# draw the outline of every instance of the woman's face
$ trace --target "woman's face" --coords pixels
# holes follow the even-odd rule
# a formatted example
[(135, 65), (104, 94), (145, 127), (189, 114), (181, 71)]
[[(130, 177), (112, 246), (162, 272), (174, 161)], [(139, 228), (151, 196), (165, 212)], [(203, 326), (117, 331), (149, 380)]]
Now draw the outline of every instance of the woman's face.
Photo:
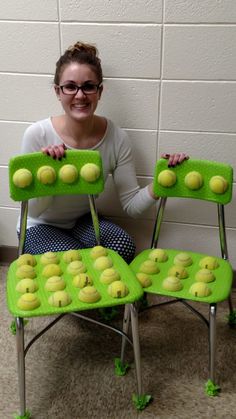
[[(76, 92), (72, 94), (64, 94), (60, 87), (55, 86), (55, 90), (58, 98), (61, 102), (63, 108), (66, 114), (72, 118), (81, 121), (87, 119), (93, 115), (97, 107), (98, 102), (101, 96), (102, 90), (102, 85), (97, 91), (95, 86), (95, 92), (91, 94), (86, 94), (80, 89)], [(95, 73), (89, 65), (72, 62), (66, 66), (61, 75), (60, 82), (60, 86), (64, 86), (64, 92), (69, 93), (73, 90), (73, 85), (82, 86), (86, 86), (89, 88), (87, 90), (91, 89), (91, 85), (98, 85), (99, 82)]]

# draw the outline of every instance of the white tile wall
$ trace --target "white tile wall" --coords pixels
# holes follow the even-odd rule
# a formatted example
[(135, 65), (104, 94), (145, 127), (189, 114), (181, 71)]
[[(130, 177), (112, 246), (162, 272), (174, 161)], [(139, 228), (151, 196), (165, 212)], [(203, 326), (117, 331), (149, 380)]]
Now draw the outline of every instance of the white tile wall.
[[(132, 2), (124, 0), (40, 0), (8, 0), (0, 9), (0, 81), (1, 91), (0, 114), (1, 145), (0, 162), (1, 187), (0, 192), (0, 246), (16, 246), (15, 224), (18, 214), (18, 204), (12, 203), (9, 197), (7, 167), (10, 156), (19, 153), (22, 134), (29, 123), (61, 111), (52, 86), (55, 63), (61, 52), (70, 44), (78, 40), (95, 43), (99, 50), (105, 78), (104, 91), (97, 111), (127, 130), (131, 140), (137, 173), (142, 187), (151, 181), (156, 158), (163, 152), (186, 151), (191, 157), (218, 160), (232, 164), (235, 170), (236, 132), (235, 110), (236, 106), (236, 0), (139, 0)], [(195, 201), (187, 211), (184, 201), (176, 200), (167, 206), (162, 245), (168, 245), (171, 236), (171, 245), (191, 246), (197, 251), (197, 236), (205, 241), (207, 251), (219, 251), (217, 244), (216, 215), (211, 213), (212, 205)], [(107, 191), (98, 203), (108, 216), (112, 216), (136, 238), (138, 249), (149, 246), (155, 210), (155, 206), (137, 221), (128, 219), (120, 207), (110, 178)], [(226, 209), (226, 218), (229, 237), (229, 252), (236, 268), (236, 219), (235, 191), (233, 201)]]

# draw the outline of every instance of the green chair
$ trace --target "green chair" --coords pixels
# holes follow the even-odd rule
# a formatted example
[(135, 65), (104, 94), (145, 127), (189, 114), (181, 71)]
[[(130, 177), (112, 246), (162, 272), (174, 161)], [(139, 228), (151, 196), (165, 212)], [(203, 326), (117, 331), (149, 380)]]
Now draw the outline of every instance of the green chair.
[[(21, 202), (20, 232), (18, 257), (9, 267), (7, 278), (7, 302), (9, 310), (15, 319), (16, 340), (18, 363), (18, 380), (20, 400), (20, 413), (18, 418), (31, 418), (30, 414), (26, 407), (25, 356), (34, 342), (61, 319), (65, 314), (72, 314), (78, 317), (108, 328), (118, 333), (126, 340), (133, 345), (137, 379), (137, 393), (133, 398), (138, 409), (144, 408), (146, 397), (142, 391), (138, 320), (136, 302), (143, 296), (143, 291), (129, 267), (117, 253), (109, 249), (99, 246), (99, 223), (95, 203), (95, 195), (101, 193), (104, 187), (102, 164), (100, 154), (96, 151), (80, 150), (82, 151), (66, 151), (66, 157), (61, 160), (54, 160), (40, 152), (17, 156), (9, 161), (9, 182), (11, 199)], [(48, 252), (42, 255), (30, 255), (24, 254), (24, 243), (25, 239), (28, 205), (28, 199), (52, 195), (66, 195), (68, 194), (87, 194), (89, 201), (97, 243), (94, 248), (61, 252)], [(124, 326), (123, 330), (81, 314), (85, 311), (103, 308), (124, 305), (125, 309)], [(58, 315), (25, 346), (24, 339), (24, 319), (46, 316)], [(127, 313), (131, 313), (132, 327), (132, 341), (127, 335), (126, 321)], [(120, 374), (124, 372), (124, 351), (117, 364)], [(107, 276), (107, 272), (112, 273), (111, 277)]]
[[(230, 165), (206, 160), (188, 160), (173, 168), (169, 168), (166, 160), (160, 159), (156, 165), (154, 179), (154, 191), (160, 198), (153, 234), (151, 248), (140, 252), (131, 263), (131, 268), (144, 287), (146, 307), (141, 307), (139, 311), (170, 303), (180, 302), (203, 319), (209, 329), (209, 378), (204, 389), (208, 395), (217, 395), (220, 389), (215, 382), (216, 321), (216, 315), (217, 303), (228, 300), (230, 313), (229, 318), (233, 324), (236, 320), (230, 297), (233, 274), (232, 268), (228, 260), (224, 210), (224, 206), (231, 201), (232, 194), (233, 171)], [(210, 201), (217, 205), (219, 230), (219, 240), (221, 252), (220, 257), (194, 252), (189, 249), (159, 249), (158, 244), (167, 198), (185, 198), (185, 206), (189, 204), (189, 199), (196, 199)], [(194, 308), (191, 302), (208, 304), (209, 308), (209, 319), (205, 318), (201, 312)], [(148, 305), (148, 293), (159, 296), (172, 297), (157, 304)], [(167, 240), (171, 243), (171, 236), (169, 232)], [(204, 242), (201, 247), (204, 248)]]

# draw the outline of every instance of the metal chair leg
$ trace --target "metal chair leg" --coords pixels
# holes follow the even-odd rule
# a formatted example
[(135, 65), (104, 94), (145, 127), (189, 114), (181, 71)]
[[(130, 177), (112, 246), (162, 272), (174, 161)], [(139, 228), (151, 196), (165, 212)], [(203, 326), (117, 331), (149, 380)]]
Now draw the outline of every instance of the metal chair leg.
[(216, 343), (216, 311), (217, 307), (216, 304), (210, 304), (209, 311), (209, 373), (210, 379), (214, 384), (215, 382), (215, 363)]
[(130, 306), (131, 316), (132, 333), (133, 343), (134, 356), (136, 371), (137, 382), (138, 392), (138, 396), (142, 396), (142, 388), (141, 369), (141, 365), (140, 346), (139, 341), (138, 320), (138, 312), (135, 305), (131, 304)]
[(14, 320), (16, 320), (16, 341), (17, 353), (18, 375), (18, 384), (19, 388), (20, 404), (20, 416), (22, 416), (23, 417), (26, 413), (26, 403), (25, 382), (25, 364), (24, 343), (24, 322), (23, 318), (18, 318), (18, 317)]
[[(124, 311), (123, 324), (123, 332), (127, 335), (128, 335), (130, 322), (130, 305), (126, 303)], [(126, 342), (127, 339), (123, 336), (122, 335), (121, 353), (121, 364), (124, 365), (124, 361)]]

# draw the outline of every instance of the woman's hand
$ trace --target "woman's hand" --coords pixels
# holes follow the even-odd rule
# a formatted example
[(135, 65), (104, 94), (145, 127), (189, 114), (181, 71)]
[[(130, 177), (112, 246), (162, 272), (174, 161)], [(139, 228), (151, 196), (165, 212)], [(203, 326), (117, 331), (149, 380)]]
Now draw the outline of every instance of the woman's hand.
[(46, 154), (50, 156), (54, 159), (56, 159), (61, 160), (65, 155), (66, 146), (64, 144), (61, 144), (57, 145), (51, 145), (47, 147), (44, 147), (40, 150), (45, 154)]
[(189, 156), (185, 153), (176, 153), (172, 154), (164, 153), (160, 156), (163, 157), (161, 158), (168, 159), (168, 167), (174, 167), (178, 164), (182, 163), (184, 160), (188, 160), (189, 158)]

